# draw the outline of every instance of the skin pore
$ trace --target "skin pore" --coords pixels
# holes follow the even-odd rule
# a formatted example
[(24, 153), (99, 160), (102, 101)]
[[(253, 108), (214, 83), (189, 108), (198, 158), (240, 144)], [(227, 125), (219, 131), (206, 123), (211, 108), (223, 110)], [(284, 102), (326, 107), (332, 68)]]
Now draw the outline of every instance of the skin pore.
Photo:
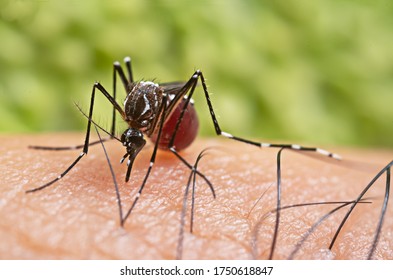
[[(1, 179), (0, 190), (0, 259), (175, 259), (178, 250), (180, 223), (184, 192), (190, 172), (171, 152), (158, 152), (154, 167), (136, 207), (125, 223), (124, 228), (120, 227), (119, 214), (114, 185), (102, 147), (98, 145), (90, 147), (89, 153), (60, 181), (42, 191), (26, 194), (25, 191), (42, 185), (55, 178), (68, 167), (79, 154), (79, 150), (55, 151), (29, 150), (27, 145), (56, 146), (69, 146), (83, 143), (84, 135), (80, 133), (60, 133), (54, 134), (0, 136)], [(276, 215), (269, 212), (276, 207), (277, 149), (261, 149), (226, 139), (216, 138), (199, 140), (180, 154), (193, 164), (202, 149), (209, 148), (197, 167), (214, 185), (216, 200), (206, 183), (198, 175), (196, 180), (195, 211), (193, 233), (189, 233), (190, 219), (190, 199), (188, 205), (181, 253), (183, 259), (265, 259), (269, 257)], [(339, 149), (328, 149), (339, 154), (344, 158), (343, 162), (285, 150), (282, 155), (282, 206), (313, 202), (354, 200), (382, 167), (393, 159), (393, 152)], [(344, 227), (332, 250), (328, 249), (331, 240), (348, 207), (339, 210), (317, 228), (294, 255), (294, 259), (366, 259), (377, 225), (385, 188), (385, 174), (366, 195), (372, 203), (359, 204)], [(287, 259), (308, 229), (324, 215), (341, 204), (329, 205), (313, 205), (282, 210), (278, 236), (273, 259)], [(153, 145), (149, 144), (140, 152), (134, 164), (130, 182), (124, 183), (126, 164), (120, 165), (119, 161), (125, 152), (122, 145), (114, 140), (105, 143), (119, 186), (124, 213), (128, 210), (142, 181), (149, 163)], [(393, 259), (393, 208), (389, 205), (374, 259)], [(92, 131), (92, 141), (98, 138)]]

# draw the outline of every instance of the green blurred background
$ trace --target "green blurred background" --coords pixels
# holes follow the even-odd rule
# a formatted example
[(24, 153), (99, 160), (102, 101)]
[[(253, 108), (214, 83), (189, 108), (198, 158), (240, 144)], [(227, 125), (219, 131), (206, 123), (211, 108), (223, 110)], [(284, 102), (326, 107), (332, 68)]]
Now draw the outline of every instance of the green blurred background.
[[(159, 82), (187, 80), (195, 69), (201, 69), (207, 79), (213, 103), (223, 129), (239, 136), (323, 145), (393, 147), (393, 0), (374, 0), (366, 1), (343, 0), (219, 1), (160, 1), (24, 0), (0, 1), (0, 132), (6, 133), (85, 130), (86, 120), (76, 109), (74, 102), (78, 103), (87, 111), (93, 81), (99, 81), (110, 90), (112, 86), (112, 63), (128, 55), (132, 57), (135, 79), (155, 79)], [(202, 135), (215, 135), (202, 94), (197, 94), (196, 101), (202, 125)], [(111, 110), (108, 102), (99, 96), (95, 117), (101, 125), (109, 128)], [(119, 100), (125, 97), (119, 83)]]

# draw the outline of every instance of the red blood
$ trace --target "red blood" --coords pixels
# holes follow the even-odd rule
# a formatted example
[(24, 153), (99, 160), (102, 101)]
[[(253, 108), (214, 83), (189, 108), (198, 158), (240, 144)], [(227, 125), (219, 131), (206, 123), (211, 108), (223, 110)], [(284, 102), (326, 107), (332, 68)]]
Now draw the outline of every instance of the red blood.
[[(193, 104), (189, 103), (183, 117), (182, 122), (181, 122), (175, 138), (174, 145), (177, 151), (183, 150), (189, 146), (193, 142), (197, 135), (199, 127), (199, 123), (196, 111)], [(175, 129), (176, 123), (180, 115), (182, 109), (185, 103), (184, 98), (174, 110), (172, 114), (169, 118), (165, 123), (161, 134), (161, 138), (158, 145), (159, 148), (164, 150), (169, 148), (168, 146)], [(157, 142), (157, 135), (155, 133), (151, 138), (152, 142)]]

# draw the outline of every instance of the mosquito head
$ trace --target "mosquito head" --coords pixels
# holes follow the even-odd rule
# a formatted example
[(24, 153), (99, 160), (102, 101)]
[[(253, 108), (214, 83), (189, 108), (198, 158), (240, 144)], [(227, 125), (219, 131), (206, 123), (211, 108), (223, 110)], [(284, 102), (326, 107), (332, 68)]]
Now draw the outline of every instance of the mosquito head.
[(161, 106), (163, 95), (163, 89), (157, 84), (152, 82), (146, 81), (141, 81), (141, 82), (132, 84), (132, 86), (124, 102), (124, 108), (126, 116), (126, 120), (129, 124), (130, 127), (136, 128), (148, 134), (154, 130), (155, 120), (158, 118), (160, 106)]
[(124, 147), (125, 145), (127, 152), (127, 153), (131, 158), (135, 158), (136, 156), (146, 143), (146, 142), (143, 137), (143, 133), (140, 130), (132, 128), (127, 128), (129, 129), (125, 130), (121, 137), (121, 141)]

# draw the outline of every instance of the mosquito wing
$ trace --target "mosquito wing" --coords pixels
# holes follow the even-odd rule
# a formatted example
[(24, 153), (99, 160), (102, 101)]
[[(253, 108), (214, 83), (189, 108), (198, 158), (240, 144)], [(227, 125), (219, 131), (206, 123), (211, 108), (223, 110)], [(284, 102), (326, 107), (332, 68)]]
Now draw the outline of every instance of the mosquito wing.
[(159, 85), (164, 89), (164, 93), (167, 94), (168, 98), (168, 104), (165, 119), (168, 119), (171, 114), (176, 107), (187, 94), (191, 88), (191, 86), (190, 81), (186, 82), (182, 81), (177, 81), (175, 82), (163, 83)]
[(174, 82), (162, 83), (158, 84), (163, 88), (165, 93), (169, 95), (176, 95), (183, 87), (186, 83), (187, 82), (182, 81), (176, 81)]

